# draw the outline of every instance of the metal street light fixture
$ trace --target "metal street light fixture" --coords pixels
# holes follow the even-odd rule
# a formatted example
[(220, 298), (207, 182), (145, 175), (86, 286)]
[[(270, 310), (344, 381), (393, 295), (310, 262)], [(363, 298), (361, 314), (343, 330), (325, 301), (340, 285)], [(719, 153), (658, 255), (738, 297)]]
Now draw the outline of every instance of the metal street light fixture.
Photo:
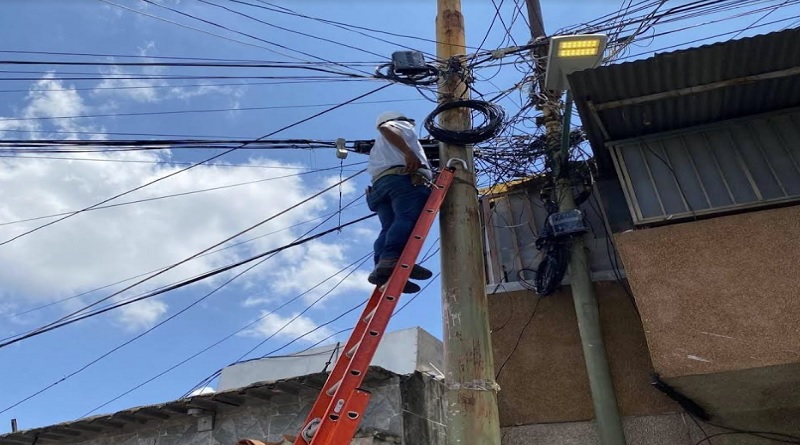
[(608, 39), (605, 34), (584, 34), (579, 35), (555, 36), (550, 38), (550, 43), (545, 80), (545, 88), (557, 91), (562, 91), (570, 89), (566, 76), (574, 72), (596, 67), (600, 64)]

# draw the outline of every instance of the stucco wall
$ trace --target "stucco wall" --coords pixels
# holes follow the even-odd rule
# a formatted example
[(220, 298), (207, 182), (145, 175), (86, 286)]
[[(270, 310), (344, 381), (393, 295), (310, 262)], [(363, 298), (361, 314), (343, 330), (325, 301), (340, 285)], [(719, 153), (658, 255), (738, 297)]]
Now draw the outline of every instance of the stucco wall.
[[(588, 420), (593, 418), (591, 399), (572, 297), (568, 286), (557, 293), (541, 299), (531, 291), (499, 293), (490, 296), (489, 302), (495, 365), (498, 371), (502, 368), (498, 381), (501, 387), (498, 397), (501, 426)], [(641, 324), (624, 289), (616, 282), (594, 283), (598, 297), (603, 331), (621, 412), (625, 416), (658, 414), (679, 411), (678, 407), (650, 385), (651, 365)]]
[(655, 369), (665, 377), (724, 372), (800, 362), (800, 220), (800, 205), (616, 234), (616, 240), (624, 266), (643, 316), (645, 331)]

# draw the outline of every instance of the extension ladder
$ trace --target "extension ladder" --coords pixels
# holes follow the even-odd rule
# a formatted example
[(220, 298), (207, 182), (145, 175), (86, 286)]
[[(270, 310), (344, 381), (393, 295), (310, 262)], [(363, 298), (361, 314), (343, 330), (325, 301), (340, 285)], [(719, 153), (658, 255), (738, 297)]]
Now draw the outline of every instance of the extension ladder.
[(382, 286), (376, 286), (354, 330), (321, 391), (308, 416), (300, 435), (294, 440), (294, 445), (348, 445), (353, 438), (369, 401), (370, 393), (360, 387), (405, 285), (444, 198), (453, 180), (455, 169), (453, 163), (460, 163), (466, 170), (467, 166), (463, 160), (455, 158), (450, 160), (432, 185), (432, 191), (392, 274), (388, 281)]

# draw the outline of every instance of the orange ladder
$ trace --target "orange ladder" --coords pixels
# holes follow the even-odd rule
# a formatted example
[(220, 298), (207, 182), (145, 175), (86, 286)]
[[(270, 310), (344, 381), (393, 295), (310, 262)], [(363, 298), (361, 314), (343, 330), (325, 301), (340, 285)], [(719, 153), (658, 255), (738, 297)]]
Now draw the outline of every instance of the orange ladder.
[(310, 412), (301, 433), (295, 440), (294, 445), (347, 445), (353, 439), (370, 398), (370, 393), (360, 387), (384, 333), (417, 258), (454, 177), (455, 169), (452, 163), (459, 163), (468, 168), (463, 159), (450, 159), (432, 186), (432, 191), (391, 276), (384, 285), (376, 287), (344, 349), (345, 353), (340, 356)]

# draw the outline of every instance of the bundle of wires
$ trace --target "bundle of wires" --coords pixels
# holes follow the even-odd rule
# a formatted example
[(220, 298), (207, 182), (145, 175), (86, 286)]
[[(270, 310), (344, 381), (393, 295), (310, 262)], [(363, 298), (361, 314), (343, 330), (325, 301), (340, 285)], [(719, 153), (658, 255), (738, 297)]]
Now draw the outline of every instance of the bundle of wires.
[[(494, 103), (478, 100), (457, 100), (441, 104), (428, 115), (423, 125), (433, 138), (440, 141), (456, 145), (466, 145), (482, 142), (497, 136), (502, 129), (505, 116), (503, 108)], [(468, 108), (476, 111), (484, 115), (486, 121), (476, 128), (462, 131), (445, 130), (437, 126), (436, 118), (440, 113), (456, 108)]]
[(395, 71), (393, 63), (388, 63), (377, 66), (375, 73), (375, 77), (379, 79), (385, 79), (402, 84), (418, 86), (426, 86), (435, 85), (439, 79), (439, 69), (433, 65), (429, 64), (425, 65), (425, 70), (418, 74), (408, 75), (400, 74)]

